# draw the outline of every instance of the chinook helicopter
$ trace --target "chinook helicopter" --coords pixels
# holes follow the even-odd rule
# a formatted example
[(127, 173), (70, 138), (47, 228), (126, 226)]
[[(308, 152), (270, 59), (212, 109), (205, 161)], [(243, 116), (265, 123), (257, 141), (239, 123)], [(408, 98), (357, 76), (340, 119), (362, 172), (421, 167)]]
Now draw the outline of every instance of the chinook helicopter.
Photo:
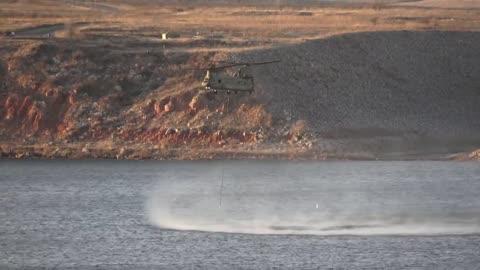
[[(201, 84), (207, 91), (210, 91), (216, 94), (220, 91), (225, 91), (229, 95), (232, 91), (236, 94), (239, 92), (247, 92), (251, 94), (255, 91), (254, 86), (254, 79), (250, 67), (256, 65), (263, 65), (277, 63), (281, 61), (275, 61), (252, 63), (237, 63), (221, 61), (216, 61), (216, 63), (221, 63), (225, 66), (211, 67), (207, 69), (206, 75)], [(237, 68), (233, 73), (228, 71), (233, 69)]]

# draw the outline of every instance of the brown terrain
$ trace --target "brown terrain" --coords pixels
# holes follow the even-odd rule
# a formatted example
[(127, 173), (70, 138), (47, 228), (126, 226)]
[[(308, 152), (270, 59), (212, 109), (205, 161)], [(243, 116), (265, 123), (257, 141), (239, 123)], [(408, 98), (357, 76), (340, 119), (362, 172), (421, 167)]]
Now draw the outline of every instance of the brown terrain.
[[(0, 156), (8, 158), (84, 158), (163, 159), (258, 158), (289, 159), (437, 159), (480, 160), (480, 120), (480, 8), (475, 1), (463, 1), (461, 6), (433, 0), (416, 2), (374, 1), (355, 4), (291, 4), (287, 1), (265, 2), (262, 6), (216, 3), (177, 4), (158, 1), (93, 1), (9, 0), (0, 2), (0, 32), (15, 31), (15, 36), (0, 36)], [(253, 68), (257, 91), (253, 94), (214, 95), (203, 91), (200, 86), (206, 67), (218, 60), (255, 62), (277, 60), (281, 63)], [(161, 40), (161, 34), (169, 32), (169, 39)]]

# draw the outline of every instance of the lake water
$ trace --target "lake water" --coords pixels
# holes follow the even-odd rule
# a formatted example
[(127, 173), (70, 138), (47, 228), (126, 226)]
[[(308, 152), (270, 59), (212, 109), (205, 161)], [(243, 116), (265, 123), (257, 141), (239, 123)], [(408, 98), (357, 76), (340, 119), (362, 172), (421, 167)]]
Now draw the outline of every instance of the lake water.
[(359, 162), (284, 162), (262, 161), (191, 162), (125, 161), (0, 161), (0, 269), (182, 269), (393, 269), (480, 269), (480, 163), (466, 162)]

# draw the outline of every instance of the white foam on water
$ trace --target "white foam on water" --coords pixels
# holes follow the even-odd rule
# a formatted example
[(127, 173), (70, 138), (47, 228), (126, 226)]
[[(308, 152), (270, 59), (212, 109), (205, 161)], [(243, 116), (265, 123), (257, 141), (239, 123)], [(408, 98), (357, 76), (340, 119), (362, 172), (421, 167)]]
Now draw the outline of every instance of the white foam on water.
[(353, 201), (350, 205), (344, 201), (335, 208), (335, 203), (324, 205), (313, 202), (309, 205), (308, 200), (291, 202), (288, 198), (296, 194), (285, 194), (280, 198), (270, 196), (264, 193), (255, 193), (244, 198), (234, 192), (224, 194), (221, 205), (215, 187), (181, 184), (174, 187), (162, 185), (149, 194), (146, 206), (146, 210), (150, 221), (153, 225), (166, 229), (232, 233), (259, 234), (289, 234), (312, 235), (441, 235), (476, 234), (480, 233), (480, 219), (475, 212), (467, 211), (453, 213), (440, 208), (429, 211), (401, 210), (394, 207), (390, 209), (373, 210), (363, 209)]

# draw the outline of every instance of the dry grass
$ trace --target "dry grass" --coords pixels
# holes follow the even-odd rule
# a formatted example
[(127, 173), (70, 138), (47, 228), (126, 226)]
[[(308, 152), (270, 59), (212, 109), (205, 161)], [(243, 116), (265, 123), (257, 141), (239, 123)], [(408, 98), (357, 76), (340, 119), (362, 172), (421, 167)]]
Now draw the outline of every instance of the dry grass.
[(386, 5), (383, 0), (376, 0), (370, 7), (362, 8), (355, 7), (331, 8), (308, 7), (303, 9), (293, 8), (217, 7), (192, 7), (186, 8), (145, 5), (133, 6), (122, 5), (118, 12), (110, 12), (78, 6), (63, 5), (49, 0), (34, 1), (19, 0), (0, 3), (0, 30), (4, 31), (45, 24), (80, 22), (90, 22), (89, 26), (83, 28), (82, 32), (103, 36), (160, 37), (163, 32), (176, 32), (182, 37), (191, 38), (196, 36), (221, 38), (225, 40), (246, 40), (252, 42), (274, 43), (295, 42), (308, 38), (318, 38), (340, 33), (368, 31), (401, 30), (439, 30), (480, 31), (480, 9), (431, 9), (394, 6)]
[(186, 13), (157, 16), (149, 16), (140, 9), (116, 18), (111, 18), (113, 23), (125, 29), (152, 27), (152, 31), (158, 30), (158, 34), (163, 31), (176, 31), (186, 36), (192, 36), (196, 34), (207, 36), (212, 35), (251, 40), (291, 41), (304, 38), (315, 38), (338, 33), (368, 31), (393, 30), (430, 29), (447, 30), (480, 30), (480, 12), (463, 10), (432, 10), (393, 8), (377, 10), (371, 9), (357, 9), (337, 8), (311, 9), (312, 16), (300, 16), (296, 10), (281, 10), (272, 15), (267, 14), (270, 10), (266, 10), (266, 14), (260, 16), (248, 14), (259, 11), (246, 8), (236, 10), (221, 8), (199, 9)]
[(422, 1), (414, 2), (409, 2), (399, 3), (396, 5), (403, 6), (428, 7), (441, 8), (446, 8), (469, 9), (480, 9), (480, 1), (476, 0), (453, 0), (455, 1), (449, 0), (420, 0)]

